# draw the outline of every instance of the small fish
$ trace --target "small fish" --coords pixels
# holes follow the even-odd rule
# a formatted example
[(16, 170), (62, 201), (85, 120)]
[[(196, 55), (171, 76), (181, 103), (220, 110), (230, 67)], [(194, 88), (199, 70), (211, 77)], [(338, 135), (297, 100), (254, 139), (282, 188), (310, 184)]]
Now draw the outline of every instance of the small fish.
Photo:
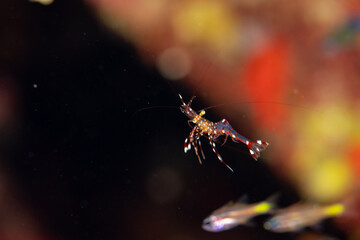
[(273, 209), (275, 205), (274, 203), (274, 197), (270, 197), (269, 199), (258, 203), (248, 204), (241, 202), (230, 202), (218, 209), (213, 212), (203, 221), (202, 228), (207, 231), (214, 232), (218, 232), (228, 230), (242, 224), (246, 224), (252, 218), (256, 216), (269, 213), (269, 211)]
[(342, 204), (335, 204), (323, 206), (314, 204), (304, 203), (297, 203), (287, 208), (279, 210), (277, 214), (268, 220), (264, 224), (264, 228), (270, 231), (279, 233), (284, 232), (295, 232), (300, 230), (305, 227), (315, 225), (325, 219), (337, 216), (343, 213), (346, 207)]

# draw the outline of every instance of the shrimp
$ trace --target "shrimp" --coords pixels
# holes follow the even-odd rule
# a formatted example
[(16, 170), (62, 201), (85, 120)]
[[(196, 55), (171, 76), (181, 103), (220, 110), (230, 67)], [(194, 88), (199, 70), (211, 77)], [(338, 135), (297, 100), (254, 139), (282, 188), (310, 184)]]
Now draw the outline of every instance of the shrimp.
[[(205, 115), (205, 111), (202, 109), (198, 115), (191, 107), (191, 103), (195, 97), (194, 95), (186, 105), (181, 95), (179, 94), (180, 99), (182, 103), (180, 107), (181, 112), (189, 118), (188, 122), (194, 123), (195, 125), (190, 133), (189, 137), (185, 138), (184, 149), (185, 153), (191, 149), (192, 145), (198, 158), (200, 164), (202, 164), (202, 159), (206, 159), (201, 145), (200, 138), (202, 136), (206, 136), (209, 140), (210, 145), (213, 151), (216, 155), (220, 162), (222, 163), (233, 172), (233, 170), (230, 166), (225, 163), (217, 150), (215, 142), (218, 137), (225, 135), (225, 142), (229, 136), (234, 142), (241, 142), (246, 144), (252, 157), (256, 160), (260, 157), (260, 152), (266, 149), (269, 143), (261, 140), (251, 141), (246, 138), (235, 131), (230, 124), (225, 118), (220, 121), (215, 123), (201, 117)], [(202, 158), (200, 157), (199, 152), (201, 153)]]

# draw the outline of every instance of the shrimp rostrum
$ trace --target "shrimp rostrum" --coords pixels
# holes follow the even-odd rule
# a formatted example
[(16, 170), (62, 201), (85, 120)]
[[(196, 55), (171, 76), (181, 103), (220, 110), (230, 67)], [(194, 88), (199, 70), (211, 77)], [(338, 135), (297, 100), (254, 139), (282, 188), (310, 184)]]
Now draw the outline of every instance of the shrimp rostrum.
[[(191, 107), (191, 104), (195, 96), (186, 104), (183, 100), (182, 96), (179, 93), (180, 100), (182, 101), (182, 105), (180, 107), (181, 112), (185, 114), (189, 118), (189, 122), (195, 124), (189, 136), (185, 139), (184, 148), (185, 153), (193, 147), (201, 165), (202, 159), (206, 159), (201, 146), (200, 137), (203, 136), (208, 137), (210, 145), (213, 151), (216, 155), (220, 162), (227, 166), (231, 171), (233, 171), (231, 167), (225, 163), (216, 148), (216, 140), (221, 136), (225, 135), (225, 141), (229, 137), (235, 142), (241, 142), (246, 144), (252, 157), (256, 160), (260, 157), (260, 152), (266, 149), (269, 144), (267, 142), (260, 140), (255, 141), (251, 141), (246, 138), (235, 131), (227, 120), (223, 119), (218, 122), (212, 122), (202, 117), (206, 113), (202, 109), (198, 115)], [(199, 154), (200, 151), (201, 157)]]

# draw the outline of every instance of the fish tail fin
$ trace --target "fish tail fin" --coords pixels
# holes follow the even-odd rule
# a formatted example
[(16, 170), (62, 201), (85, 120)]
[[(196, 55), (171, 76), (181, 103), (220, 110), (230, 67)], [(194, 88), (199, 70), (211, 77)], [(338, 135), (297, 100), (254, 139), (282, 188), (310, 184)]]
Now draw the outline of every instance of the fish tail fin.
[(254, 211), (260, 214), (265, 214), (267, 213), (272, 214), (277, 205), (276, 206), (276, 201), (277, 201), (279, 197), (279, 193), (277, 193), (272, 195), (265, 200), (261, 202), (256, 206), (255, 207)]
[(339, 204), (333, 204), (329, 206), (325, 207), (325, 209), (324, 210), (326, 215), (330, 217), (331, 216), (337, 216), (341, 214), (345, 211), (345, 207), (344, 204), (337, 203)]
[(251, 155), (256, 161), (260, 156), (260, 152), (266, 149), (269, 144), (270, 143), (260, 140), (258, 140), (254, 142), (253, 141), (249, 141), (249, 143), (247, 145)]
[(269, 209), (268, 213), (270, 214), (274, 214), (277, 210), (277, 202), (279, 198), (280, 194), (278, 191), (277, 193), (275, 193), (269, 196), (266, 200), (266, 202), (267, 202), (271, 205), (271, 209)]
[(272, 208), (272, 204), (268, 202), (261, 202), (254, 207), (254, 211), (259, 214), (264, 214), (269, 212)]

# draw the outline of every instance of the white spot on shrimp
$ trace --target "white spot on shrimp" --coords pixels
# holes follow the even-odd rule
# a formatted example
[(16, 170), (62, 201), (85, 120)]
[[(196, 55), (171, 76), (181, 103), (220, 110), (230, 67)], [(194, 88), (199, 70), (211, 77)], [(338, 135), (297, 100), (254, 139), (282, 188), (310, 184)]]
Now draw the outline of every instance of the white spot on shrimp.
[(255, 152), (251, 149), (249, 150), (251, 154), (252, 156), (254, 153)]
[(262, 141), (261, 140), (257, 140), (258, 145), (259, 144), (262, 144)]
[(232, 134), (232, 137), (235, 138), (235, 136), (236, 135)]
[(249, 141), (247, 139), (246, 144), (247, 145), (249, 145)]

